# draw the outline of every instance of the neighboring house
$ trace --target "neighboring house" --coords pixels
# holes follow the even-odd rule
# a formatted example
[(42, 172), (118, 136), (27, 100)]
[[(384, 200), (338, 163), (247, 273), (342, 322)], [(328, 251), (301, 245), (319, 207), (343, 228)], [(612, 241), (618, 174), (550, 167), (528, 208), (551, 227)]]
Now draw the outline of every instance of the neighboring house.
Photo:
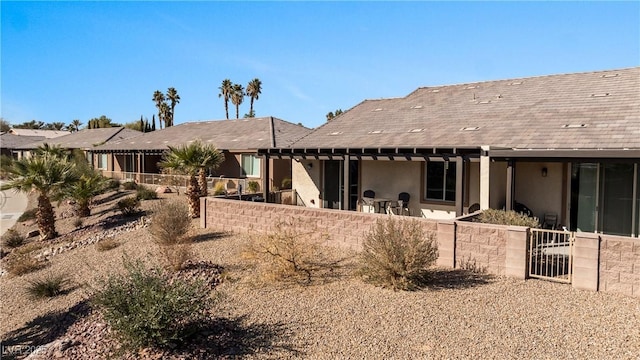
[(84, 129), (76, 132), (70, 133), (64, 136), (53, 138), (44, 139), (15, 147), (13, 152), (17, 152), (19, 157), (26, 155), (31, 151), (46, 143), (51, 146), (60, 147), (66, 149), (78, 149), (82, 150), (87, 154), (87, 158), (91, 164), (101, 161), (100, 159), (92, 156), (87, 152), (96, 146), (115, 141), (127, 139), (142, 135), (142, 133), (138, 131), (122, 127), (112, 127), (110, 128)]
[(40, 136), (49, 139), (67, 135), (72, 133), (70, 131), (56, 130), (52, 130), (30, 129), (26, 129), (12, 128), (7, 132), (14, 135), (27, 136)]
[(12, 157), (18, 157), (14, 150), (18, 147), (39, 141), (45, 139), (44, 136), (29, 136), (17, 135), (10, 133), (2, 133), (0, 136), (0, 154)]
[(409, 207), (413, 215), (439, 219), (455, 218), (469, 212), (469, 208), (513, 208), (523, 204), (539, 218), (556, 216), (555, 226), (584, 231), (637, 237), (640, 233), (640, 68), (625, 69), (419, 88), (405, 97), (379, 100), (366, 100), (315, 130), (290, 146), (271, 146), (259, 149), (259, 153), (267, 158), (291, 158), (296, 160), (293, 167), (293, 186), (306, 206), (358, 210), (364, 190), (374, 190), (376, 198), (397, 199), (400, 192), (410, 193)]
[[(264, 192), (279, 186), (284, 178), (291, 178), (291, 160), (272, 160), (266, 163), (256, 156), (256, 149), (264, 147), (288, 147), (296, 140), (309, 133), (309, 129), (283, 120), (271, 117), (195, 122), (185, 123), (147, 133), (135, 138), (112, 142), (92, 149), (93, 153), (102, 160), (99, 167), (105, 175), (121, 179), (130, 179), (145, 183), (155, 183), (156, 175), (162, 172), (158, 165), (169, 146), (178, 147), (196, 140), (213, 145), (225, 155), (225, 160), (220, 167), (209, 174), (211, 177), (241, 179), (256, 181), (260, 184), (260, 191)], [(238, 184), (229, 182), (228, 190), (232, 191)]]

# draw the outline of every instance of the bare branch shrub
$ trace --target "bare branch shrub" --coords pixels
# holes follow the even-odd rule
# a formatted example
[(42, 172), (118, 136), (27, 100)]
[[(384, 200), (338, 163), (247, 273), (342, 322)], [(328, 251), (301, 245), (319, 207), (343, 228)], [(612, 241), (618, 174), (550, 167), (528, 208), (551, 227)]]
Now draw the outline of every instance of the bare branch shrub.
[(334, 275), (334, 271), (339, 265), (342, 260), (336, 258), (329, 247), (321, 243), (327, 238), (318, 234), (317, 227), (311, 220), (305, 221), (295, 218), (288, 221), (277, 223), (273, 232), (252, 239), (243, 253), (244, 257), (256, 261), (261, 277), (267, 281), (290, 281), (301, 284), (309, 284), (316, 280), (325, 280)]
[(527, 215), (510, 210), (511, 211), (492, 209), (486, 209), (473, 221), (477, 222), (502, 225), (524, 226), (534, 228), (540, 227), (540, 224), (537, 218), (528, 217)]
[(430, 266), (434, 264), (438, 256), (437, 244), (434, 234), (424, 232), (417, 221), (405, 221), (390, 219), (386, 220), (378, 220), (374, 228), (365, 237), (363, 244), (363, 250), (361, 254), (360, 273), (364, 280), (385, 287), (390, 287), (396, 290), (413, 290), (421, 287)]
[(171, 201), (163, 201), (154, 207), (149, 230), (153, 237), (154, 242), (160, 246), (160, 250), (170, 269), (177, 271), (181, 269), (185, 261), (190, 260), (193, 256), (191, 249), (192, 240), (189, 234), (191, 227), (191, 217), (187, 205), (177, 200)]

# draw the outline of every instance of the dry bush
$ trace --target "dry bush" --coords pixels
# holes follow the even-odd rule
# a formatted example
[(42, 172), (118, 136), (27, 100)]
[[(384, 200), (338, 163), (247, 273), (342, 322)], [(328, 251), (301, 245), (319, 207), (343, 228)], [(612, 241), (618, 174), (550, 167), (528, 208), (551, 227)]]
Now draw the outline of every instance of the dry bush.
[(9, 229), (2, 236), (1, 245), (7, 247), (12, 248), (16, 248), (22, 246), (25, 242), (25, 237), (17, 231), (13, 229)]
[(193, 257), (191, 246), (192, 240), (189, 234), (192, 220), (187, 205), (177, 200), (171, 201), (164, 201), (158, 204), (154, 207), (149, 230), (153, 237), (154, 242), (160, 246), (160, 250), (167, 263), (169, 268), (175, 271), (180, 270), (185, 262)]
[(97, 251), (102, 252), (114, 249), (120, 245), (119, 241), (113, 238), (109, 238), (98, 242), (95, 245)]
[(434, 234), (424, 232), (417, 221), (405, 221), (389, 219), (387, 220), (378, 220), (375, 227), (365, 237), (363, 244), (363, 250), (361, 254), (360, 273), (364, 280), (385, 287), (390, 287), (396, 290), (413, 290), (421, 287), (428, 272), (428, 268), (434, 264), (438, 256), (437, 244)]
[(13, 253), (6, 257), (4, 267), (6, 271), (10, 274), (14, 276), (18, 276), (33, 272), (41, 269), (46, 267), (46, 263), (38, 260), (27, 254), (23, 254)]
[(213, 195), (215, 196), (227, 194), (226, 193), (225, 183), (221, 181), (220, 182), (216, 182), (213, 189)]
[(326, 239), (326, 235), (319, 239), (317, 228), (311, 220), (306, 222), (295, 218), (288, 221), (278, 223), (273, 232), (252, 239), (243, 253), (245, 258), (253, 260), (257, 263), (259, 272), (263, 280), (270, 281), (290, 281), (301, 284), (309, 284), (316, 280), (325, 280), (335, 275), (334, 271), (339, 265), (342, 260), (336, 258), (332, 255), (329, 247), (321, 244)]
[(523, 214), (510, 210), (511, 211), (492, 209), (486, 209), (473, 221), (477, 222), (501, 225), (526, 226), (526, 227), (537, 228), (540, 226), (538, 219), (534, 217), (533, 218)]
[(135, 214), (139, 211), (140, 204), (140, 200), (136, 197), (126, 197), (126, 198), (119, 200), (116, 204), (117, 207), (122, 213), (125, 217), (131, 216)]
[(478, 264), (475, 258), (472, 259), (470, 255), (467, 259), (463, 257), (462, 259), (458, 260), (458, 264), (457, 267), (463, 270), (469, 271), (475, 273), (482, 274), (487, 272), (487, 270), (486, 266), (482, 266)]
[(70, 283), (70, 278), (64, 274), (56, 275), (49, 274), (34, 280), (29, 281), (26, 289), (29, 295), (33, 299), (50, 298), (63, 294)]

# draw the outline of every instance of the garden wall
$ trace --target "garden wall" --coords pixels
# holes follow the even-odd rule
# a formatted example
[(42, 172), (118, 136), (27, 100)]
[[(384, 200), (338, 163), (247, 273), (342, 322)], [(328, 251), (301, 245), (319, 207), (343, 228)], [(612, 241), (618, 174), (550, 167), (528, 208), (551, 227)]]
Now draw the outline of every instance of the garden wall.
[[(358, 251), (362, 249), (362, 240), (379, 219), (387, 219), (389, 215), (244, 201), (207, 197), (201, 199), (201, 227), (221, 231), (244, 233), (253, 232), (261, 233), (272, 231), (278, 223), (295, 218), (307, 227), (314, 226), (318, 237), (326, 238), (329, 245), (344, 247)], [(527, 278), (528, 240), (529, 231), (527, 227), (483, 224), (456, 220), (438, 220), (400, 216), (395, 216), (399, 221), (418, 221), (425, 232), (436, 234), (439, 253), (437, 265), (452, 268), (471, 268), (492, 274), (522, 279)], [(613, 292), (640, 297), (640, 239), (577, 232), (575, 242), (572, 287), (580, 289)]]

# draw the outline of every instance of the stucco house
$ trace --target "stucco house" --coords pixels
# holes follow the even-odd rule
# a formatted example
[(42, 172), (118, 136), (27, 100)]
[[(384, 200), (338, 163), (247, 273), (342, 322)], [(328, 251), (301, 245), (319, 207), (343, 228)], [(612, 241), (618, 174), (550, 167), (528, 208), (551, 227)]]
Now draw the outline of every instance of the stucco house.
[(11, 157), (16, 157), (19, 155), (15, 152), (15, 148), (42, 140), (46, 138), (43, 136), (30, 136), (18, 135), (8, 132), (0, 134), (0, 154)]
[(404, 97), (364, 101), (289, 146), (264, 146), (258, 153), (268, 159), (293, 159), (292, 179), (294, 188), (305, 206), (361, 211), (364, 190), (374, 190), (376, 198), (396, 200), (402, 191), (410, 195), (409, 207), (412, 215), (436, 219), (453, 219), (478, 208), (512, 209), (523, 204), (539, 219), (556, 217), (553, 226), (582, 231), (638, 237), (640, 233), (640, 67), (624, 69), (555, 75), (451, 85), (422, 87)]
[(158, 165), (169, 146), (176, 147), (198, 140), (214, 146), (225, 155), (225, 160), (220, 167), (209, 174), (212, 178), (227, 179), (229, 186), (237, 191), (238, 179), (258, 182), (260, 192), (268, 192), (274, 187), (280, 187), (283, 178), (291, 178), (291, 159), (272, 159), (265, 161), (256, 156), (257, 149), (263, 147), (288, 147), (296, 140), (308, 134), (310, 130), (302, 126), (272, 117), (262, 117), (245, 119), (189, 122), (147, 133), (134, 138), (111, 142), (91, 149), (94, 156), (99, 159), (98, 166), (105, 175), (121, 179), (129, 179), (144, 183), (154, 183), (161, 170)]

